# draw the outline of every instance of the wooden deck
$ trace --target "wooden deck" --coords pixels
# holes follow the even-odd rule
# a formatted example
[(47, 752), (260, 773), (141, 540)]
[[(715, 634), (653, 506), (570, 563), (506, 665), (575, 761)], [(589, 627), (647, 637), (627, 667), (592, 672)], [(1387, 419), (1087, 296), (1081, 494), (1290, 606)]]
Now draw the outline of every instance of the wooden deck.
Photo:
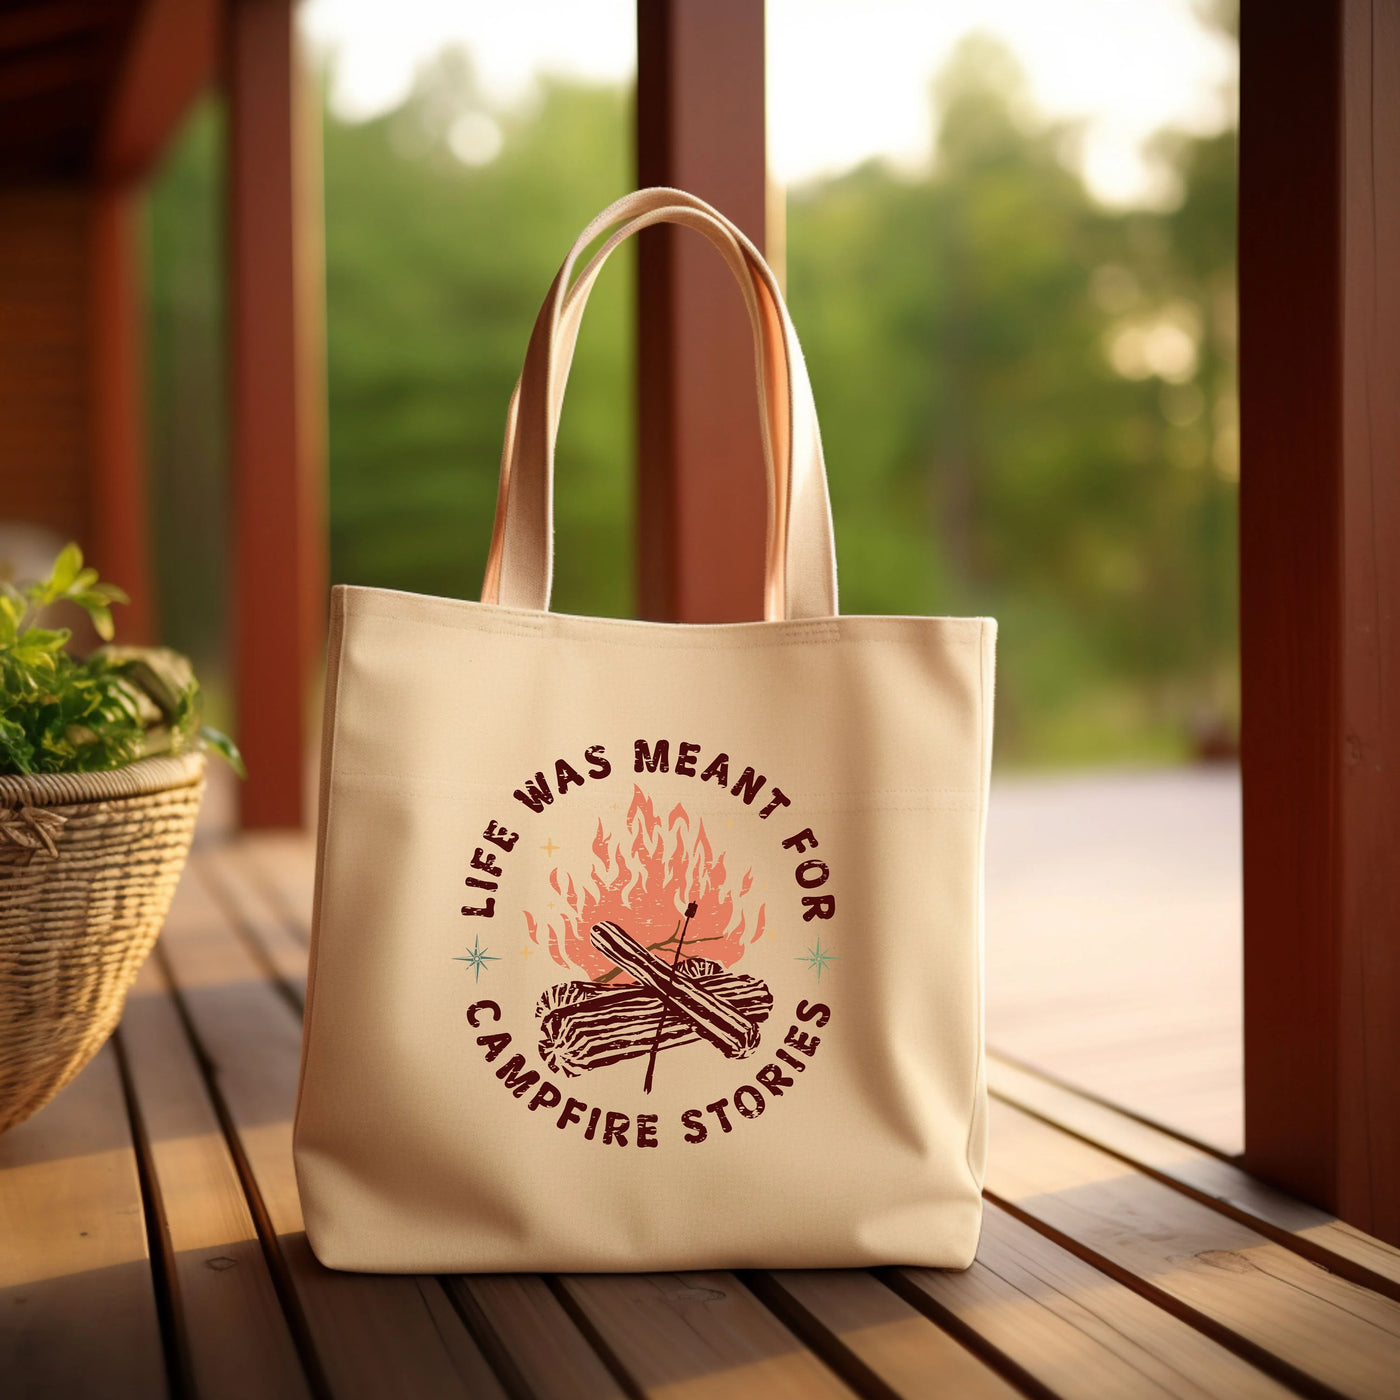
[(1400, 1252), (1254, 1182), (1226, 1159), (995, 1056), (987, 1220), (977, 1263), (962, 1275), (904, 1268), (866, 1272), (597, 1276), (400, 1277), (334, 1274), (315, 1263), (303, 1235), (290, 1155), (311, 876), (306, 843), (266, 839), (203, 846), (190, 865), (157, 954), (143, 972), (118, 1037), (52, 1106), (0, 1140), (0, 1389), (6, 1397), (520, 1397), (659, 1397), (990, 1396), (1396, 1396), (1400, 1391)]
[(1240, 773), (1236, 766), (1213, 765), (1190, 768), (1021, 775), (994, 780), (987, 839), (987, 1019), (989, 1039), (1004, 1054), (1228, 1154), (1243, 1150), (1243, 941)]

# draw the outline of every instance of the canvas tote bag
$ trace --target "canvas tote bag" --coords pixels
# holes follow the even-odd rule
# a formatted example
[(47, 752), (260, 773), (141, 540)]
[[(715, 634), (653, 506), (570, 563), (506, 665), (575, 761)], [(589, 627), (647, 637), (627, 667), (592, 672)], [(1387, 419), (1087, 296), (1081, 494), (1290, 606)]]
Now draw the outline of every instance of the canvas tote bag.
[[(294, 1151), (308, 1238), (325, 1265), (361, 1271), (575, 1271), (970, 1264), (979, 1234), (985, 1131), (982, 1029), (982, 853), (991, 744), (994, 626), (990, 620), (839, 616), (829, 500), (810, 384), (778, 287), (760, 255), (730, 222), (695, 197), (662, 188), (622, 198), (584, 231), (545, 298), (510, 412), (487, 580), (479, 603), (352, 586), (333, 591), (314, 935)], [(703, 234), (732, 268), (753, 325), (769, 484), (766, 618), (736, 625), (670, 625), (551, 614), (552, 456), (567, 371), (587, 294), (611, 250), (640, 229), (665, 220)], [(575, 263), (601, 235), (607, 239), (574, 282)]]

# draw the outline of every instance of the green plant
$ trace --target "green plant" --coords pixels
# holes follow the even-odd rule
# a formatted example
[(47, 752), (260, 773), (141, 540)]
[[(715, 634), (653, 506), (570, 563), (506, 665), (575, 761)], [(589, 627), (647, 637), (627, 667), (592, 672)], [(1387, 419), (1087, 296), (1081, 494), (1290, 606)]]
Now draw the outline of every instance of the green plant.
[(129, 601), (120, 587), (99, 581), (96, 570), (84, 567), (80, 548), (71, 542), (60, 552), (47, 579), (23, 584), (0, 582), (0, 773), (25, 774), (101, 771), (121, 767), (143, 757), (204, 748), (223, 755), (241, 776), (245, 769), (232, 739), (202, 723), (203, 696), (188, 659), (168, 649), (104, 645), (83, 658), (66, 651), (70, 630), (38, 626), (43, 610), (65, 601), (84, 609), (105, 644), (114, 636), (111, 604)]

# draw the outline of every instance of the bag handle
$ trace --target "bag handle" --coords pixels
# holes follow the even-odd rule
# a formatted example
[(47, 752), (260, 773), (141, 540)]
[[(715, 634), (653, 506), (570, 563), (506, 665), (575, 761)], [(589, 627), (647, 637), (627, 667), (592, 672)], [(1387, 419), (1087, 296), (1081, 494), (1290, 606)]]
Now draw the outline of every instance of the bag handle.
[[(553, 564), (552, 515), (553, 458), (565, 384), (588, 296), (605, 262), (618, 245), (643, 228), (665, 221), (702, 232), (724, 257), (739, 284), (754, 333), (760, 413), (768, 487), (768, 545), (765, 564), (765, 618), (833, 617), (837, 610), (834, 544), (822, 449), (809, 380), (796, 335), (772, 273), (750, 241), (713, 207), (682, 191), (661, 188), (641, 191), (618, 200), (585, 228), (558, 272), (535, 324), (522, 373), (509, 407), (495, 522), (481, 601), (535, 610), (548, 609)], [(571, 286), (573, 269), (586, 248), (608, 230), (613, 230)]]

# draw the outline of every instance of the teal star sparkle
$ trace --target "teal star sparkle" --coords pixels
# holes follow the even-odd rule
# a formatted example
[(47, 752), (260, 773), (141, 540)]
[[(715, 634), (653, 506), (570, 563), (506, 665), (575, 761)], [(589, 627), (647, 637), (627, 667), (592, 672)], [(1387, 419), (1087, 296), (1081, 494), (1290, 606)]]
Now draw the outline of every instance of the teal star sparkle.
[(480, 974), (485, 968), (486, 962), (502, 960), (498, 957), (488, 955), (487, 950), (481, 949), (478, 936), (474, 941), (474, 948), (464, 957), (455, 958), (452, 960), (465, 962), (473, 969), (475, 976), (475, 981), (479, 983)]
[(793, 960), (808, 962), (809, 967), (815, 970), (819, 983), (823, 971), (828, 969), (831, 962), (842, 960), (827, 949), (823, 949), (819, 936), (814, 948), (809, 947), (806, 954), (798, 957)]

